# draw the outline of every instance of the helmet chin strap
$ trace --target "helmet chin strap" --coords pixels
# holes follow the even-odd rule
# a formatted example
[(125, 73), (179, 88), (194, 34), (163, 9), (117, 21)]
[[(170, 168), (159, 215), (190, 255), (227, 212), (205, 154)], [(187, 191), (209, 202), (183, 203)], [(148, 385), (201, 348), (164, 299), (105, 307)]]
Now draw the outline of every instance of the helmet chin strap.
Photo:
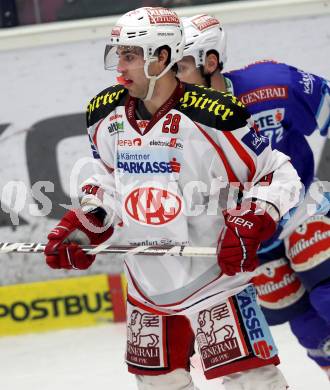
[(158, 76), (151, 76), (150, 78), (149, 76), (149, 81), (148, 90), (146, 95), (143, 101), (146, 101), (151, 100), (154, 90), (156, 82), (158, 78)]
[(151, 100), (152, 97), (154, 92), (155, 85), (157, 80), (163, 76), (173, 65), (172, 61), (167, 65), (159, 75), (151, 76), (150, 76), (148, 72), (148, 68), (151, 62), (156, 61), (153, 59), (151, 60), (147, 60), (144, 65), (144, 71), (146, 76), (149, 80), (148, 90), (146, 96), (141, 100), (146, 101)]

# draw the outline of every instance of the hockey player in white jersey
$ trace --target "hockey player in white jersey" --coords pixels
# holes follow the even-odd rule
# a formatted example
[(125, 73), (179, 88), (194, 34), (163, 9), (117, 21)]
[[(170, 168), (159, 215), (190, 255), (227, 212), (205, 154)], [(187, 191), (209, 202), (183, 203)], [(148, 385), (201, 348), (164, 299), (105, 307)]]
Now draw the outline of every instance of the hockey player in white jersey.
[(256, 302), (255, 289), (248, 283), (257, 264), (256, 252), (261, 242), (273, 234), (280, 218), (298, 202), (301, 183), (287, 156), (270, 148), (267, 138), (261, 137), (248, 124), (249, 113), (233, 95), (193, 85), (180, 83), (175, 75), (177, 62), (182, 58), (184, 43), (182, 26), (175, 12), (162, 8), (140, 8), (123, 15), (112, 29), (109, 45), (105, 53), (105, 65), (118, 73), (118, 84), (105, 89), (92, 99), (87, 110), (87, 124), (93, 152), (99, 171), (84, 184), (80, 209), (68, 211), (48, 236), (49, 241), (45, 250), (47, 264), (53, 268), (86, 269), (94, 262), (96, 256), (82, 252), (81, 244), (101, 244), (106, 241), (124, 245), (153, 245), (168, 244), (219, 247), (215, 259), (159, 256), (126, 256), (124, 265), (128, 282), (127, 309), (128, 338), (126, 356), (129, 372), (135, 374), (139, 390), (190, 390), (195, 389), (189, 372), (190, 358), (197, 340), (206, 378), (225, 377), (225, 389), (232, 390), (240, 388), (245, 390), (286, 389), (286, 381), (276, 366), (279, 362), (277, 351), (262, 313)]
[[(261, 264), (253, 281), (257, 289), (260, 304), (269, 324), (274, 325), (289, 322), (292, 330), (309, 355), (326, 373), (330, 380), (330, 351), (329, 347), (330, 333), (330, 236), (329, 190), (321, 186), (315, 177), (315, 170), (330, 128), (330, 82), (319, 76), (309, 73), (286, 64), (272, 61), (260, 61), (230, 72), (221, 72), (226, 59), (226, 35), (221, 23), (214, 17), (203, 14), (183, 19), (186, 42), (183, 59), (179, 63), (179, 76), (183, 81), (197, 83), (225, 92), (231, 92), (238, 96), (250, 112), (258, 127), (260, 134), (269, 137), (273, 147), (287, 154), (302, 180), (307, 196), (288, 222), (286, 218), (281, 223), (283, 230), (279, 229), (271, 239), (263, 243), (258, 252), (258, 256)], [(318, 140), (317, 147), (312, 143)], [(319, 187), (323, 189), (322, 196)]]

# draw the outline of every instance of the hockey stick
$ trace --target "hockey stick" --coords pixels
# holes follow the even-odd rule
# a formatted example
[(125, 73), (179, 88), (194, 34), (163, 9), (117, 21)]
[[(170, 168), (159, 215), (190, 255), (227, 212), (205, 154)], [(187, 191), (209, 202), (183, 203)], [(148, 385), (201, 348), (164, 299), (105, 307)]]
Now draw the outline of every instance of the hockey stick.
[[(98, 246), (92, 245), (81, 245), (82, 249), (89, 254), (128, 254), (133, 255), (170, 256), (199, 257), (212, 257), (216, 256), (216, 248), (210, 247), (195, 247), (182, 245), (182, 246), (169, 245), (159, 246), (140, 246), (136, 245), (130, 246), (117, 246), (102, 244)], [(0, 245), (0, 254), (17, 253), (43, 253), (46, 245), (42, 243), (12, 243), (2, 242)]]

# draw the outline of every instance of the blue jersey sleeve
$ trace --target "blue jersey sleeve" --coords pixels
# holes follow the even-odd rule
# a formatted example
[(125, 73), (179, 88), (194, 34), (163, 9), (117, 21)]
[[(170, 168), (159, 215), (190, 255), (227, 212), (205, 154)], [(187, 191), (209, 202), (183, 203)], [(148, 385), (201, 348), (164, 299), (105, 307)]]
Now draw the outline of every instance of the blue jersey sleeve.
[(330, 124), (330, 82), (320, 77), (292, 67), (290, 67), (292, 90), (292, 97), (294, 104), (291, 105), (294, 122), (294, 128), (305, 135), (309, 135), (316, 131), (320, 131), (321, 135), (325, 136), (327, 134)]

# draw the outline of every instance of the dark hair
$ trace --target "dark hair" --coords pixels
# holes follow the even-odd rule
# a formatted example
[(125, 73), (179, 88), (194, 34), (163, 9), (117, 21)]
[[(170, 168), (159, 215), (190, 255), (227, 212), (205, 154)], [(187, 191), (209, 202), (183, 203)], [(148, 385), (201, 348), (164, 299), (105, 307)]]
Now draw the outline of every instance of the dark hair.
[(206, 55), (212, 54), (216, 55), (218, 62), (218, 67), (220, 72), (222, 72), (222, 71), (224, 67), (224, 66), (223, 62), (220, 62), (219, 59), (219, 54), (216, 50), (212, 49), (208, 51), (207, 51)]
[(218, 69), (221, 73), (223, 69), (223, 62), (219, 62), (219, 55), (217, 51), (213, 49), (212, 49), (208, 51), (207, 50), (206, 56), (207, 56), (211, 54), (217, 55), (216, 56), (218, 63), (218, 65), (216, 69), (211, 73), (206, 73), (203, 65), (200, 65), (199, 68), (200, 73), (202, 77), (206, 81), (206, 85), (209, 89), (211, 86), (211, 77)]
[[(168, 53), (168, 57), (165, 63), (165, 67), (166, 66), (170, 63), (171, 55), (171, 48), (167, 45), (163, 45), (156, 49), (154, 55), (158, 56), (162, 50), (166, 50)], [(170, 69), (176, 73), (177, 73), (178, 69), (178, 67), (176, 63)]]

